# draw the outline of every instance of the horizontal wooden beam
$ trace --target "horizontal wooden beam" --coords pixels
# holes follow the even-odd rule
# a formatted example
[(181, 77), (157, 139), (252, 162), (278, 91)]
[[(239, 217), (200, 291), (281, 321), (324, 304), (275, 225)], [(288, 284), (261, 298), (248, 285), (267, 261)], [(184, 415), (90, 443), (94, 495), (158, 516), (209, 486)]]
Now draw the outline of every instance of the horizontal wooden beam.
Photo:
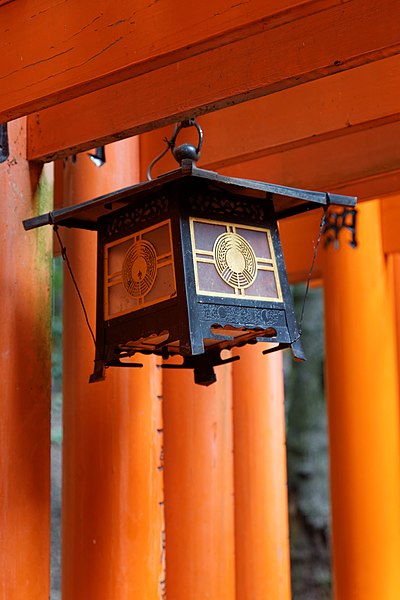
[(145, 0), (109, 2), (70, 0), (63, 2), (56, 0), (24, 0), (24, 2), (8, 3), (0, 8), (0, 33), (2, 56), (0, 68), (0, 123), (137, 76), (195, 55), (266, 31), (331, 6), (340, 5), (341, 0), (273, 0), (267, 3), (263, 0), (240, 1), (220, 0), (200, 3), (194, 0), (160, 0), (152, 2)]
[[(207, 166), (215, 169), (299, 147), (400, 120), (400, 56), (396, 56), (296, 87), (271, 95), (203, 116), (202, 123), (205, 132), (204, 159)], [(156, 136), (154, 130), (145, 136)]]
[(400, 122), (395, 122), (302, 147), (290, 150), (243, 163), (239, 165), (231, 165), (220, 170), (221, 174), (259, 180), (302, 188), (329, 191), (357, 196), (361, 199), (380, 197), (400, 190)]
[(319, 12), (204, 52), (181, 61), (46, 110), (30, 119), (29, 156), (32, 160), (49, 160), (128, 136), (148, 131), (190, 116), (201, 114), (266, 95), (400, 53), (400, 44), (397, 23), (400, 19), (400, 4), (395, 0), (390, 0), (380, 5), (374, 0), (348, 0), (339, 5)]
[[(200, 120), (205, 134), (202, 156), (199, 164), (205, 168), (216, 170), (235, 164), (299, 147), (400, 120), (400, 56), (396, 56), (283, 91), (222, 110), (204, 115)], [(141, 136), (141, 161), (147, 165), (161, 150), (163, 137), (170, 137), (172, 130), (171, 126), (160, 130), (155, 130)], [(173, 168), (174, 160), (169, 154), (153, 170), (154, 175)], [(182, 135), (182, 140), (191, 133), (187, 130)]]

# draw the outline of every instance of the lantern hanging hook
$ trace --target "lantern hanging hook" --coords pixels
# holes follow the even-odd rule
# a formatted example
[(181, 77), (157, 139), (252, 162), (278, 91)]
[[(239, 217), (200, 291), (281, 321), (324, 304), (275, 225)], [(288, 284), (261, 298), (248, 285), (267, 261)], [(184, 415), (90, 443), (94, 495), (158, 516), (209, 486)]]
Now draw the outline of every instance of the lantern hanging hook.
[[(187, 159), (196, 162), (199, 160), (201, 150), (203, 142), (203, 131), (195, 117), (176, 123), (175, 125), (173, 133), (169, 140), (166, 136), (164, 139), (167, 145), (166, 147), (150, 164), (147, 171), (147, 177), (148, 181), (152, 181), (151, 172), (155, 164), (170, 150), (176, 161), (181, 165), (183, 160)], [(196, 127), (198, 134), (198, 142), (197, 147), (192, 144), (186, 142), (176, 147), (176, 140), (178, 135), (181, 130), (190, 127)]]

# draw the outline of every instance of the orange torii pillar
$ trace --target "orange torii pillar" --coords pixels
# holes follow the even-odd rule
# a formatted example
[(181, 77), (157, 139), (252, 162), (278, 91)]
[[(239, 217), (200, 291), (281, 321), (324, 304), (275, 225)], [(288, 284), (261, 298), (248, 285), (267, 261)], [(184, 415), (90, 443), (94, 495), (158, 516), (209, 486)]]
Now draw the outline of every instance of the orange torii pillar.
[(242, 357), (232, 365), (233, 377), (234, 484), (235, 514), (236, 600), (290, 600), (290, 564), (286, 467), (285, 425), (282, 353), (278, 352), (267, 356), (262, 354), (262, 345), (253, 346), (234, 351)]
[(29, 165), (25, 159), (26, 122), (24, 118), (9, 124), (10, 158), (0, 166), (0, 196), (2, 200), (2, 216), (0, 222), (0, 284), (2, 303), (0, 318), (1, 343), (0, 362), (1, 377), (0, 416), (0, 598), (10, 600), (42, 600), (49, 597), (50, 507), (50, 409), (51, 387), (51, 304), (50, 281), (52, 262), (51, 231), (23, 232), (22, 220), (52, 209), (51, 187), (41, 173), (41, 165)]
[(194, 384), (192, 372), (164, 370), (163, 375), (164, 436), (164, 470), (166, 539), (166, 597), (175, 600), (235, 600), (234, 540), (232, 430), (232, 390), (231, 369), (228, 365), (216, 368), (218, 382), (206, 388)]
[[(388, 255), (388, 262), (391, 273), (392, 285), (395, 308), (395, 326), (397, 345), (397, 359), (399, 379), (399, 387), (400, 385), (400, 253), (396, 253)], [(400, 235), (399, 237), (399, 243), (400, 241)]]
[(339, 251), (330, 248), (325, 252), (323, 269), (325, 290), (327, 384), (331, 472), (334, 589), (336, 600), (392, 600), (400, 598), (400, 460), (398, 386), (393, 305), (388, 267), (382, 247), (380, 209), (379, 200), (359, 204), (358, 210), (358, 247), (355, 251), (348, 246), (344, 232)]
[[(64, 396), (63, 486), (63, 545), (62, 578), (63, 600), (127, 600), (133, 598), (160, 600), (164, 584), (162, 459), (162, 427), (160, 375), (153, 358), (144, 359), (144, 369), (108, 369), (105, 382), (88, 384), (88, 378), (93, 369), (94, 347), (69, 275), (65, 271), (64, 320), (63, 344), (64, 356), (63, 384)], [(136, 182), (138, 174), (138, 144), (135, 138), (106, 147), (106, 164), (98, 170), (85, 155), (79, 155), (76, 165), (69, 161), (64, 174), (64, 204), (77, 203)], [(96, 236), (89, 232), (59, 229), (93, 326), (95, 310)]]

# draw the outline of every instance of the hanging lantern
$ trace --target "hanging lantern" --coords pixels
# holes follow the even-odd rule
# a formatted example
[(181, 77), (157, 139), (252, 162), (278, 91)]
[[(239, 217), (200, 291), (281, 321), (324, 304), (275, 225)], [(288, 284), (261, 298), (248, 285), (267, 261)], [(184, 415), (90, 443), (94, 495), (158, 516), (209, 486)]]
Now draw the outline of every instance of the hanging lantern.
[[(295, 317), (277, 225), (278, 220), (318, 207), (326, 208), (331, 204), (353, 207), (356, 198), (291, 188), (259, 182), (222, 176), (196, 167), (202, 141), (202, 132), (197, 122), (190, 121), (176, 127), (170, 146), (180, 165), (178, 169), (157, 178), (85, 203), (62, 209), (25, 221), (25, 228), (30, 229), (47, 224), (98, 231), (96, 357), (91, 382), (102, 380), (107, 366), (142, 366), (128, 360), (136, 354), (157, 354), (165, 359), (175, 355), (183, 356), (182, 364), (163, 364), (167, 368), (193, 368), (196, 383), (208, 385), (216, 380), (214, 367), (238, 359), (238, 356), (222, 359), (220, 351), (258, 342), (268, 343), (265, 353), (290, 346), (296, 359), (305, 358)], [(197, 126), (199, 141), (197, 148), (189, 144), (175, 147), (176, 137), (182, 126)]]

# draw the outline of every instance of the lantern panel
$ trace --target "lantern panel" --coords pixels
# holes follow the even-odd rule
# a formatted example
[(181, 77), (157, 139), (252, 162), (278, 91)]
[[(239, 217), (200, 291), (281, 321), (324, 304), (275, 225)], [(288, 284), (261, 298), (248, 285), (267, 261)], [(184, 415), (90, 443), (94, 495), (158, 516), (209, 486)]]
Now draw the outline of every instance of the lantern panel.
[(207, 293), (207, 295), (227, 296), (231, 295), (232, 288), (220, 278), (214, 264), (213, 259), (204, 257), (204, 255), (200, 253), (196, 253), (197, 273), (197, 289), (198, 293)]
[(194, 218), (190, 218), (190, 225), (193, 255), (193, 260), (197, 294), (202, 295), (282, 302), (282, 294), (271, 234), (269, 229)]
[(104, 320), (115, 318), (174, 297), (176, 293), (176, 286), (171, 229), (171, 224), (169, 220), (137, 232), (131, 235), (104, 245)]

